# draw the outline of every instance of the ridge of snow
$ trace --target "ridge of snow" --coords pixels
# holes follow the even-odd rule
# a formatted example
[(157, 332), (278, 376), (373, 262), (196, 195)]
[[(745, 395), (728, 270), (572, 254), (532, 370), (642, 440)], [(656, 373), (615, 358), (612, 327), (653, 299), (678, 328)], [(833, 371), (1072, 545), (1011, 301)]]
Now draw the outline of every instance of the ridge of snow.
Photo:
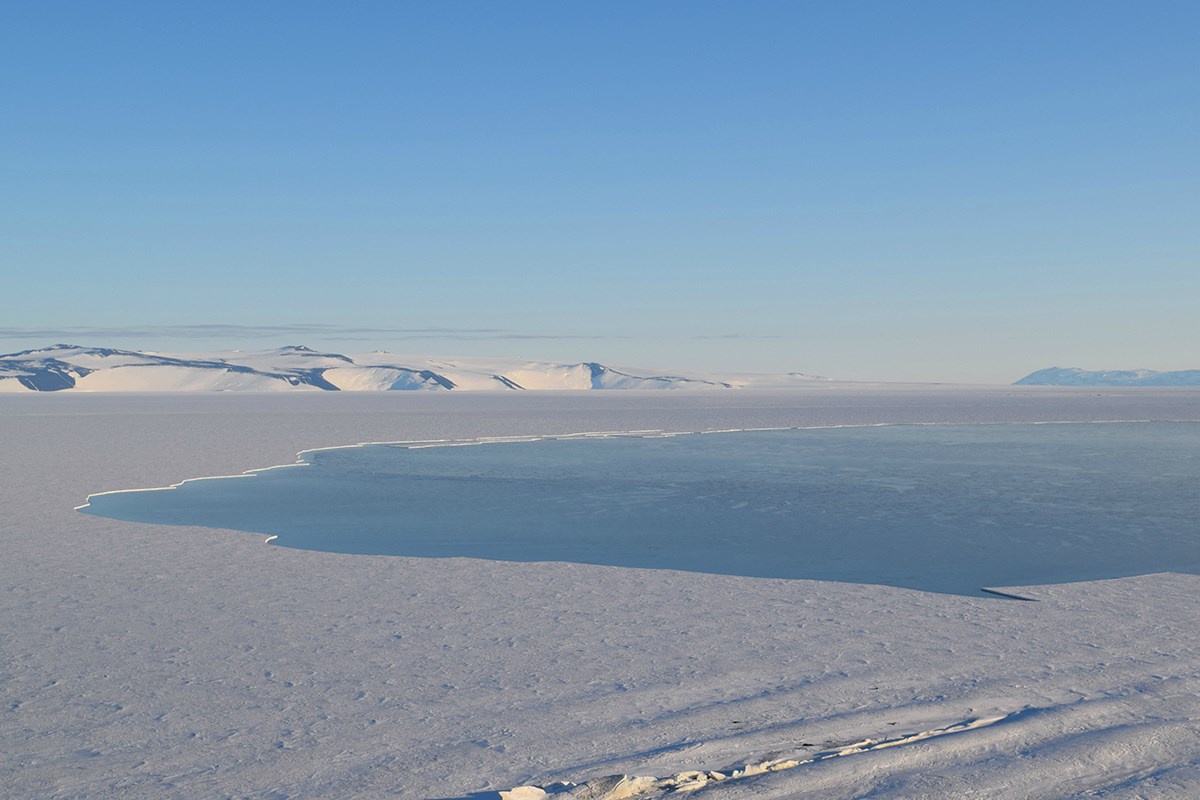
[(710, 374), (681, 374), (609, 366), (593, 361), (566, 363), (496, 358), (441, 358), (400, 356), (380, 351), (356, 356), (316, 351), (300, 344), (260, 350), (236, 350), (186, 354), (174, 354), (57, 344), (0, 356), (0, 392), (33, 391), (153, 392), (322, 390), (339, 391), (452, 390), (463, 391), (669, 389), (773, 388), (815, 383), (824, 379), (793, 373), (782, 375), (739, 375), (727, 378)]
[(775, 752), (746, 761), (739, 765), (716, 770), (686, 770), (663, 777), (616, 774), (591, 779), (579, 784), (568, 781), (560, 781), (543, 786), (527, 785), (498, 792), (500, 800), (542, 800), (552, 794), (561, 794), (564, 800), (624, 800), (660, 798), (678, 792), (692, 792), (721, 783), (807, 766), (836, 758), (841, 758), (926, 741), (938, 737), (974, 731), (1017, 717), (1031, 710), (1027, 707), (1018, 711), (969, 718), (929, 729), (916, 729), (830, 745), (819, 751), (804, 750), (816, 746), (805, 742), (787, 753)]

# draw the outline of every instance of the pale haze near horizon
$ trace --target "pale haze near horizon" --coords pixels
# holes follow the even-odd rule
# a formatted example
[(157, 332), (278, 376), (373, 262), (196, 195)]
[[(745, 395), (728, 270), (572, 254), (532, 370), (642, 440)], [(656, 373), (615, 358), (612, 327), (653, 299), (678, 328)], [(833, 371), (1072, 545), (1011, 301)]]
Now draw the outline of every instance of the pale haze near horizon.
[(341, 352), (506, 355), (696, 370), (797, 371), (848, 379), (1009, 383), (1040, 367), (1190, 369), (1197, 361), (1200, 61), (1194, 42), (1200, 8), (1190, 4), (837, 4), (391, 4), (212, 4), (188, 9), (140, 2), (73, 6), (18, 2), (9, 6), (0, 40), (3, 170), (0, 186), (0, 251), (6, 298), (0, 349), (5, 352), (58, 342), (180, 352), (301, 344)]

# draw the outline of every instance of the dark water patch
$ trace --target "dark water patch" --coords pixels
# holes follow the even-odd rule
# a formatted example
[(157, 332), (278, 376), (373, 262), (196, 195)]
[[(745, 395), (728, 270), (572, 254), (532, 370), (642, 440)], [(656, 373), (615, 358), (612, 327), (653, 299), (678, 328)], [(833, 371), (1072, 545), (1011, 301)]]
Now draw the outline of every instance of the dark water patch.
[(193, 481), (169, 491), (139, 491), (93, 496), (85, 512), (131, 521), (226, 528), (279, 536), (273, 544), (332, 552), (433, 557), (461, 556), (512, 561), (559, 561), (764, 577), (836, 580), (977, 595), (982, 587), (1068, 582), (1167, 571), (1199, 573), (1200, 423), (919, 426), (740, 432), (660, 438), (617, 437), (599, 440), (559, 440), (413, 449), (382, 445), (311, 452), (304, 467), (264, 471), (247, 477)]

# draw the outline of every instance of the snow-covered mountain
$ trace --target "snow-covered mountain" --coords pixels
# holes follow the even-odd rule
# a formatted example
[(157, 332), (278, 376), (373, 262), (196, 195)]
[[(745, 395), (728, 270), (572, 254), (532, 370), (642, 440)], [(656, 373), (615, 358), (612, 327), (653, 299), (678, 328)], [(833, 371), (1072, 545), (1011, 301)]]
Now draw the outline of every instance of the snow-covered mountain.
[(238, 350), (199, 354), (170, 354), (59, 344), (48, 347), (0, 356), (0, 392), (77, 390), (101, 392), (248, 391), (318, 390), (333, 391), (454, 390), (722, 389), (748, 387), (785, 387), (825, 380), (804, 374), (715, 376), (706, 374), (666, 375), (639, 370), (617, 369), (593, 362), (562, 363), (490, 358), (452, 358), (406, 357), (380, 352), (352, 356), (315, 351), (299, 345), (263, 350)]
[(1147, 369), (1127, 370), (1091, 371), (1075, 368), (1052, 367), (1034, 372), (1018, 381), (1013, 385), (1091, 386), (1200, 386), (1200, 370), (1166, 371), (1161, 372)]

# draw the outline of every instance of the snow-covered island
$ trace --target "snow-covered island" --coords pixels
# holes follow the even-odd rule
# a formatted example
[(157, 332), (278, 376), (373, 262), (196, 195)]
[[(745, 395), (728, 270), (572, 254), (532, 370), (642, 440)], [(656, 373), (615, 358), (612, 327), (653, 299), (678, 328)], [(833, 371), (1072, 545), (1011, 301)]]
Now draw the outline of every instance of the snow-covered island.
[(1200, 370), (1157, 371), (1147, 369), (1125, 370), (1105, 370), (1095, 371), (1072, 368), (1052, 367), (1034, 372), (1015, 382), (1015, 385), (1072, 386), (1114, 387), (1119, 386), (1200, 386)]
[(59, 344), (0, 356), (0, 392), (49, 391), (130, 392), (263, 391), (317, 390), (336, 391), (456, 390), (461, 391), (662, 389), (776, 388), (810, 384), (824, 379), (799, 373), (771, 375), (739, 374), (667, 374), (637, 369), (611, 367), (592, 361), (569, 363), (500, 358), (403, 356), (382, 352), (352, 355), (316, 351), (300, 345), (260, 350), (237, 350), (195, 354), (172, 354)]

